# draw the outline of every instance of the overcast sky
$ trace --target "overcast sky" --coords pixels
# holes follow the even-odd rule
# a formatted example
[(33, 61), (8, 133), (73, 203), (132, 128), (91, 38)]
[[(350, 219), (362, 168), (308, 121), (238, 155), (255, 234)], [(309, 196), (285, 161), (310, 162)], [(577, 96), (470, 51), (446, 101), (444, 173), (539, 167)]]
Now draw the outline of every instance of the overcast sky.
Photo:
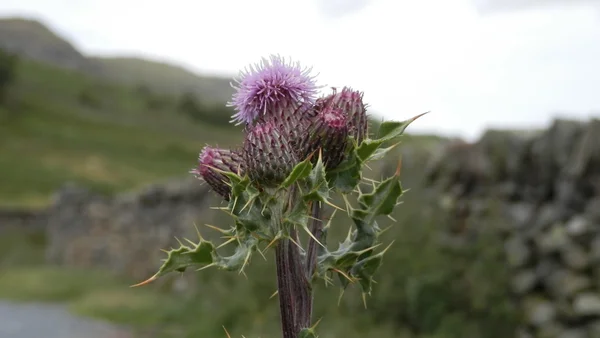
[(73, 42), (85, 53), (102, 54), (138, 54), (177, 62), (201, 73), (234, 75), (240, 69), (271, 53), (291, 57), (319, 73), (320, 84), (330, 86), (348, 85), (364, 91), (372, 112), (394, 119), (403, 119), (427, 111), (433, 112), (411, 126), (411, 130), (459, 135), (468, 138), (477, 137), (487, 127), (529, 128), (546, 126), (556, 116), (576, 118), (600, 117), (600, 2), (592, 0), (334, 0), (220, 0), (165, 0), (1, 0), (0, 15), (24, 15), (39, 18)]

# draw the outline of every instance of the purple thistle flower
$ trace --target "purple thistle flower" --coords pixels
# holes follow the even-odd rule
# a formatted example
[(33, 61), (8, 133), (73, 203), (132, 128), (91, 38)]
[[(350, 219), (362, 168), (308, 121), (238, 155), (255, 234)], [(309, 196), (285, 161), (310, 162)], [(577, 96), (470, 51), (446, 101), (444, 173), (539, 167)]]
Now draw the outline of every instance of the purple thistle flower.
[(250, 65), (248, 69), (240, 72), (240, 77), (235, 80), (238, 85), (231, 101), (227, 105), (234, 108), (236, 111), (231, 122), (251, 124), (255, 119), (268, 114), (279, 107), (289, 107), (288, 111), (295, 111), (302, 105), (308, 103), (313, 104), (319, 88), (315, 83), (315, 77), (310, 75), (311, 68), (301, 68), (299, 63), (287, 63), (281, 56), (271, 55), (269, 60), (263, 58), (261, 64)]
[(234, 151), (206, 146), (199, 155), (198, 166), (189, 172), (193, 174), (197, 177), (202, 179), (210, 185), (214, 191), (223, 197), (228, 202), (231, 189), (228, 184), (228, 178), (216, 170), (235, 172), (243, 175), (244, 165), (241, 155)]

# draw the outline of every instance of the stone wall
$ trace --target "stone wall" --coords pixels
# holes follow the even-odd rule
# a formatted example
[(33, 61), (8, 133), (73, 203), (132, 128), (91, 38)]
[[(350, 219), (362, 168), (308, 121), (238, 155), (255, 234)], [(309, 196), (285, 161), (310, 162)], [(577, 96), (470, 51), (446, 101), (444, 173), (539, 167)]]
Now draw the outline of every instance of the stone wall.
[(524, 312), (525, 322), (518, 337), (548, 337), (569, 338), (600, 337), (600, 121), (578, 122), (557, 119), (548, 130), (537, 133), (523, 133), (503, 131), (488, 131), (478, 142), (471, 144), (459, 141), (450, 142), (430, 163), (426, 176), (428, 183), (444, 192), (440, 200), (453, 213), (454, 232), (461, 234), (475, 233), (490, 224), (491, 217), (502, 220), (498, 229), (504, 238), (507, 263), (513, 271), (512, 288), (516, 300)]
[(194, 224), (200, 227), (204, 224), (213, 222), (215, 215), (208, 207), (218, 205), (206, 183), (202, 185), (194, 178), (149, 186), (138, 192), (126, 193), (111, 197), (102, 196), (74, 186), (66, 186), (57, 193), (54, 204), (43, 218), (48, 239), (47, 256), (48, 263), (80, 267), (100, 267), (141, 280), (150, 276), (157, 271), (165, 254), (159, 249), (166, 249), (177, 244), (175, 237), (196, 239)]

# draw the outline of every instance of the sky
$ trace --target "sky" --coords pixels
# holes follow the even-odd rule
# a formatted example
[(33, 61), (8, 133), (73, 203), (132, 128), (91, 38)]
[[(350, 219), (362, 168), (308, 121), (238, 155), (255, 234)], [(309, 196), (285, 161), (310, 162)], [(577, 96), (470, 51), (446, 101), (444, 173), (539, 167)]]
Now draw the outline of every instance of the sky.
[(600, 116), (600, 0), (592, 0), (253, 0), (186, 0), (159, 1), (155, 0), (1, 0), (0, 15), (19, 15), (40, 19), (87, 54), (144, 56), (177, 63), (201, 74), (235, 76), (239, 70), (271, 54), (282, 55), (313, 69), (325, 94), (332, 87), (350, 86), (363, 92), (370, 112), (386, 119), (402, 120), (427, 111), (431, 112), (410, 126), (412, 132), (433, 133), (475, 139), (487, 128), (544, 128), (555, 118), (587, 119)]

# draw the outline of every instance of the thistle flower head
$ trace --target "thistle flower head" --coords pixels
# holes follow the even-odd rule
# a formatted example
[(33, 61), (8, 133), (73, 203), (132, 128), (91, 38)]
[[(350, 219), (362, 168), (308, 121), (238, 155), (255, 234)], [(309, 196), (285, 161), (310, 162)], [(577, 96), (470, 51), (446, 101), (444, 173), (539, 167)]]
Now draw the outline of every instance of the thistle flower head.
[(237, 152), (226, 149), (215, 148), (207, 146), (205, 146), (199, 156), (197, 168), (192, 169), (190, 172), (197, 177), (202, 179), (210, 185), (212, 189), (226, 200), (229, 200), (229, 197), (231, 189), (227, 183), (229, 179), (219, 171), (228, 171), (238, 173), (242, 173), (244, 169), (244, 164), (241, 157)]
[(244, 142), (243, 153), (243, 157), (248, 169), (248, 173), (250, 178), (262, 185), (267, 187), (279, 185), (289, 174), (298, 162), (297, 157), (293, 150), (291, 145), (286, 136), (273, 121), (262, 121), (257, 123), (248, 129)]
[(316, 105), (317, 109), (322, 110), (326, 107), (331, 107), (336, 108), (343, 112), (348, 117), (349, 131), (349, 135), (355, 138), (359, 144), (367, 137), (368, 129), (368, 119), (366, 113), (366, 106), (363, 102), (363, 93), (352, 89), (348, 87), (345, 87), (339, 92), (333, 87), (333, 93), (316, 101)]
[(314, 117), (303, 142), (303, 149), (304, 151), (303, 158), (305, 158), (313, 152), (321, 149), (322, 159), (328, 169), (337, 167), (345, 157), (348, 144), (347, 138), (349, 131), (349, 125), (347, 116), (338, 108), (331, 106), (323, 106)]
[(261, 64), (252, 65), (240, 73), (240, 77), (236, 80), (237, 84), (236, 88), (237, 92), (233, 96), (232, 101), (227, 104), (235, 108), (236, 112), (233, 116), (232, 122), (249, 124), (259, 117), (267, 115), (278, 106), (298, 108), (301, 104), (313, 103), (319, 88), (315, 83), (314, 76), (310, 75), (311, 68), (301, 68), (300, 63), (287, 63), (281, 56), (271, 55), (269, 60), (263, 57)]

